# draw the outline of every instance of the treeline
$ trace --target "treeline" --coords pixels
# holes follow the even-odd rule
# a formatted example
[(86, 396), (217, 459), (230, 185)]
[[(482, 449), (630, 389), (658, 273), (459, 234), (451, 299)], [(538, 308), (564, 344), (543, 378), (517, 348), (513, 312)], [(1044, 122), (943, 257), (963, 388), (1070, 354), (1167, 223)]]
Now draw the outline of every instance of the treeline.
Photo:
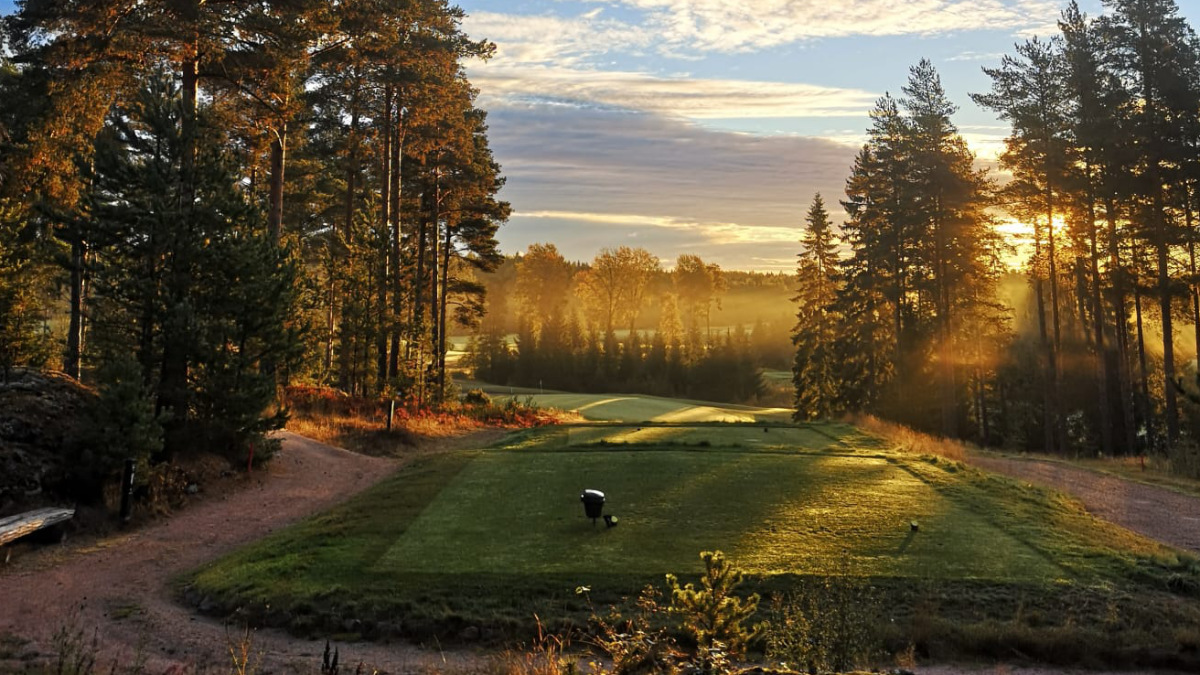
[[(1057, 36), (1024, 42), (996, 68), (986, 68), (993, 90), (972, 96), (1012, 125), (1000, 163), (1009, 174), (999, 186), (978, 169), (950, 117), (955, 111), (928, 61), (914, 67), (900, 99), (884, 96), (873, 111), (867, 141), (856, 159), (843, 203), (849, 219), (837, 237), (819, 200), (810, 209), (798, 269), (800, 281), (795, 378), (798, 418), (864, 408), (925, 428), (990, 444), (1066, 453), (1130, 453), (1174, 448), (1182, 462), (1193, 456), (1196, 422), (1180, 425), (1179, 391), (1196, 385), (1179, 370), (1176, 342), (1200, 343), (1200, 285), (1195, 256), (1200, 197), (1200, 45), (1171, 0), (1105, 0), (1105, 15), (1091, 20), (1073, 3), (1063, 12)], [(1019, 250), (998, 238), (995, 222), (1000, 212), (1032, 228), (1029, 245)], [(1028, 286), (1009, 284), (1006, 261), (1022, 253)], [(1193, 324), (1195, 337), (1176, 335), (1180, 322)], [(843, 260), (834, 251), (839, 242), (850, 250)]]
[(446, 336), (453, 322), (476, 322), (484, 303), (473, 273), (499, 264), (494, 235), (510, 208), (496, 196), (504, 181), (488, 147), (486, 121), (461, 67), (465, 59), (489, 57), (494, 45), (469, 39), (459, 27), (464, 13), (442, 0), (258, 1), (24, 0), (4, 22), (6, 50), (0, 80), (0, 368), (54, 366), (128, 404), (130, 426), (160, 430), (157, 446), (163, 456), (201, 445), (238, 450), (281, 421), (268, 412), (278, 386), (292, 380), (328, 384), (356, 394), (389, 392), (418, 401), (439, 401), (446, 390)]
[[(603, 250), (589, 265), (567, 262), (552, 244), (536, 244), (515, 261), (510, 294), (495, 294), (492, 300), (508, 296), (516, 300), (515, 345), (510, 343), (500, 311), (490, 314), (478, 336), (472, 338), (467, 347), (467, 362), (475, 377), (491, 383), (573, 391), (643, 393), (724, 401), (747, 401), (763, 393), (761, 366), (776, 366), (785, 348), (786, 323), (758, 321), (750, 333), (742, 326), (713, 328), (712, 318), (728, 288), (725, 271), (693, 254), (680, 255), (672, 272), (662, 271), (660, 261), (646, 250), (624, 247)], [(658, 315), (656, 324), (650, 331), (643, 316), (652, 306)]]
[[(721, 287), (707, 316), (697, 317), (697, 331), (723, 332), (739, 325), (748, 329), (760, 323), (772, 332), (770, 349), (764, 351), (765, 367), (789, 370), (792, 359), (791, 330), (794, 319), (790, 304), (795, 294), (795, 278), (792, 272), (764, 272), (720, 269)], [(516, 297), (518, 268), (527, 251), (506, 255), (496, 270), (478, 275), (479, 280), (486, 290), (486, 314), (477, 328), (450, 335), (469, 335), (484, 330), (514, 336), (524, 320), (522, 306)], [(644, 304), (637, 316), (636, 329), (649, 335), (658, 328), (665, 311), (679, 313), (679, 306), (672, 269), (658, 267), (651, 273), (643, 299)], [(577, 324), (586, 325), (591, 311), (583, 294), (576, 288), (569, 292), (563, 310), (567, 316), (574, 314)], [(592, 261), (567, 260), (570, 281), (591, 267)], [(619, 338), (628, 327), (617, 328)]]

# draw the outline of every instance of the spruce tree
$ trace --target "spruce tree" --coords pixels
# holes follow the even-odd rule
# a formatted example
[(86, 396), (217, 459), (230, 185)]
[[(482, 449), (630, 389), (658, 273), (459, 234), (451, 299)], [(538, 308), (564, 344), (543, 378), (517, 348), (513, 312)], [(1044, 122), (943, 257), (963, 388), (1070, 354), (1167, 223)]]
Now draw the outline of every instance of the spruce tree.
[(793, 382), (795, 390), (793, 418), (797, 420), (828, 418), (835, 413), (838, 400), (839, 378), (836, 349), (839, 322), (835, 307), (839, 283), (838, 272), (837, 242), (822, 197), (817, 193), (805, 218), (806, 227), (802, 240), (802, 251), (798, 256), (797, 279), (797, 294), (792, 300), (798, 304), (793, 340), (796, 349), (793, 370)]

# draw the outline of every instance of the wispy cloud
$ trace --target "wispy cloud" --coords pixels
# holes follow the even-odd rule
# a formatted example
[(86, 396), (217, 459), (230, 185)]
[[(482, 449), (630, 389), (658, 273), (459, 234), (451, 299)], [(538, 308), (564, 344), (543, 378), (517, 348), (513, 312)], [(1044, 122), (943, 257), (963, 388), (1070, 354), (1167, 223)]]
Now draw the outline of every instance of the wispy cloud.
[(541, 64), (571, 66), (589, 58), (608, 53), (643, 49), (653, 44), (655, 36), (647, 26), (640, 26), (603, 18), (599, 8), (578, 16), (568, 17), (553, 15), (522, 15), (481, 11), (469, 13), (463, 26), (473, 37), (489, 39), (497, 44), (496, 63), (529, 66)]
[(656, 76), (638, 72), (593, 70), (548, 66), (505, 67), (501, 63), (475, 66), (471, 72), (472, 79), (481, 89), (485, 104), (520, 101), (583, 106), (599, 105), (652, 112), (689, 119), (827, 117), (859, 116), (871, 107), (878, 94), (859, 90), (794, 83)]
[(754, 51), (816, 38), (859, 36), (929, 35), (984, 29), (1024, 32), (1052, 24), (1061, 9), (1057, 0), (846, 0), (837, 3), (826, 0), (594, 0), (604, 4), (642, 10), (645, 24), (655, 26), (664, 43), (694, 50), (725, 52)]
[[(554, 240), (569, 257), (590, 259), (599, 248), (613, 245), (613, 227), (666, 260), (691, 251), (733, 269), (755, 269), (763, 265), (756, 259), (778, 257), (786, 242), (798, 241), (803, 214), (815, 192), (821, 191), (831, 203), (839, 196), (855, 151), (852, 147), (822, 139), (786, 136), (756, 136), (714, 130), (660, 115), (615, 110), (531, 105), (523, 108), (508, 106), (494, 109), (489, 117), (490, 137), (508, 180), (503, 196), (514, 204), (515, 215), (504, 231), (504, 250), (512, 252), (538, 241)], [(840, 209), (832, 208), (835, 219), (840, 219)]]
[(571, 221), (582, 223), (630, 228), (660, 228), (670, 230), (682, 230), (702, 238), (706, 243), (714, 245), (741, 244), (782, 244), (794, 246), (798, 238), (797, 230), (793, 228), (749, 225), (730, 222), (707, 222), (675, 217), (611, 213), (596, 213), (561, 211), (531, 211), (515, 213), (514, 218), (549, 219)]
[(959, 61), (992, 61), (999, 62), (1004, 55), (1002, 52), (980, 52), (968, 50), (950, 57), (946, 60), (953, 62)]

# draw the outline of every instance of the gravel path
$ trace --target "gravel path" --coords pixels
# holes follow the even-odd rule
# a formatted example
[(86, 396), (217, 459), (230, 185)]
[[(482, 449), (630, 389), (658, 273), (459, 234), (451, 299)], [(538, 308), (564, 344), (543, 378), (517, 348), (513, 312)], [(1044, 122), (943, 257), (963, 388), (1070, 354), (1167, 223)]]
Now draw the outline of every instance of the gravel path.
[(1097, 516), (1149, 537), (1182, 549), (1200, 553), (1200, 498), (1173, 491), (1051, 461), (977, 456), (971, 456), (968, 462), (981, 468), (1060, 490), (1078, 498), (1090, 512)]
[[(27, 657), (32, 653), (53, 654), (52, 635), (67, 625), (84, 631), (90, 643), (94, 631), (100, 647), (99, 672), (107, 672), (114, 658), (130, 664), (138, 653), (148, 660), (146, 672), (193, 672), (195, 664), (228, 667), (230, 640), (239, 637), (220, 622), (198, 616), (175, 601), (170, 584), (174, 577), (368, 488), (398, 468), (396, 460), (367, 457), (284, 432), (282, 449), (265, 470), (244, 479), (244, 484), (220, 496), (212, 496), (171, 517), (132, 532), (64, 550), (46, 550), (22, 558), (0, 571), (0, 637), (7, 633), (30, 641), (19, 650)], [(253, 649), (267, 672), (318, 672), (324, 643), (299, 640), (278, 631), (258, 631), (253, 638)], [(449, 657), (407, 645), (342, 645), (342, 661), (351, 670), (360, 659), (394, 673), (446, 668)], [(438, 442), (444, 447), (495, 439), (495, 431)], [(0, 672), (17, 671), (17, 662), (4, 660), (0, 642)], [(453, 661), (473, 658), (468, 654), (455, 654)]]

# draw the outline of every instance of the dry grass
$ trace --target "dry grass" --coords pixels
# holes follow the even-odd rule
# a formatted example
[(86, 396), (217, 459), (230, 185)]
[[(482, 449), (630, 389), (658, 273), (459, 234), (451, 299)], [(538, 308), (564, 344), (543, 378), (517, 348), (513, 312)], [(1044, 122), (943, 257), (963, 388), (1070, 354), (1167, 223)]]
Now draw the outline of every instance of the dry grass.
[(870, 415), (862, 414), (847, 416), (846, 421), (891, 443), (896, 451), (909, 454), (938, 456), (956, 461), (965, 461), (968, 453), (968, 445), (962, 442), (935, 436), (914, 430), (908, 427)]
[(389, 399), (350, 396), (332, 389), (309, 387), (289, 387), (282, 398), (291, 415), (287, 425), (289, 430), (321, 442), (373, 456), (395, 457), (412, 448), (433, 441), (453, 438), (487, 429), (518, 429), (560, 423), (566, 418), (561, 412), (533, 407), (514, 401), (501, 405), (489, 403), (468, 406), (454, 401), (437, 408), (396, 405), (390, 431), (387, 424), (390, 407)]

